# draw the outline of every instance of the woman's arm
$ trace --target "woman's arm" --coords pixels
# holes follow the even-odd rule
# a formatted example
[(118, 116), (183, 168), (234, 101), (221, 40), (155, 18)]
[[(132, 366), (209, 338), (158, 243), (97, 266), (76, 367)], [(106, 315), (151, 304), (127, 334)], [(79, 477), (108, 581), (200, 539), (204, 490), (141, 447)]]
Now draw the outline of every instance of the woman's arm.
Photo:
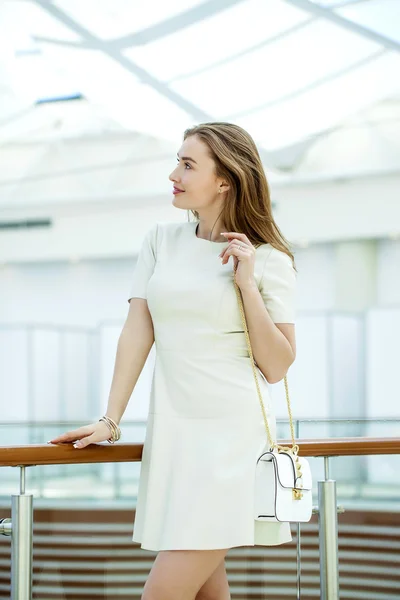
[(295, 327), (293, 323), (274, 323), (265, 306), (261, 295), (256, 284), (241, 288), (245, 312), (253, 354), (257, 365), (269, 383), (275, 383), (283, 379), (296, 356)]
[(148, 308), (146, 299), (140, 298), (131, 298), (128, 315), (120, 335), (117, 348), (113, 377), (109, 395), (107, 410), (105, 414), (119, 423), (126, 409), (130, 397), (142, 370), (154, 341), (154, 332), (152, 320)]
[(237, 265), (235, 280), (241, 291), (253, 354), (257, 365), (269, 383), (275, 383), (281, 380), (286, 374), (296, 355), (293, 302), (293, 295), (295, 279), (295, 272), (292, 264), (287, 254), (274, 248), (268, 250), (261, 277), (261, 288), (259, 289), (254, 276), (255, 258), (255, 249), (245, 234), (234, 232), (224, 232), (229, 244), (221, 253), (222, 264), (226, 264), (231, 256), (236, 257)]

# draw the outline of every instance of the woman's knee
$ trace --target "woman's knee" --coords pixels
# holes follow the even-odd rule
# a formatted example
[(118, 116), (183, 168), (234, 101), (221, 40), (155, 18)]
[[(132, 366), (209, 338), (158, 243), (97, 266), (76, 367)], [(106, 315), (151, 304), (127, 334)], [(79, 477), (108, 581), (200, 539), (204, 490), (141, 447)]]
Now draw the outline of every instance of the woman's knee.
[(231, 600), (228, 580), (227, 577), (225, 565), (225, 560), (222, 560), (218, 566), (203, 585), (197, 594), (195, 600)]
[[(226, 554), (227, 550), (194, 551), (162, 551), (157, 555), (144, 588), (141, 600), (195, 600), (201, 589), (203, 594), (207, 592), (205, 585), (214, 573)], [(222, 597), (217, 600), (227, 600)]]

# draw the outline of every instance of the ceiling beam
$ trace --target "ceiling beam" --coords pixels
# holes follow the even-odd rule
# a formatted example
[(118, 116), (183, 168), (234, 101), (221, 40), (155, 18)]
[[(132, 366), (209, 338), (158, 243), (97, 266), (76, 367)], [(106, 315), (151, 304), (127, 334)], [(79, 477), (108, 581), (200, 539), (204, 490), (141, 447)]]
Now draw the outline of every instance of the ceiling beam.
[[(80, 30), (82, 41), (73, 42), (48, 38), (40, 36), (33, 36), (38, 41), (48, 41), (60, 45), (95, 49), (104, 44), (109, 45), (116, 49), (122, 50), (129, 47), (140, 46), (153, 42), (178, 32), (192, 25), (226, 10), (244, 1), (244, 0), (207, 0), (200, 5), (190, 8), (183, 12), (156, 23), (139, 31), (122, 36), (118, 38), (110, 39), (101, 39), (91, 34), (90, 32), (64, 13), (62, 19), (67, 26), (75, 31)], [(54, 17), (56, 13), (60, 14), (62, 11), (58, 9), (48, 0), (34, 0), (47, 10), (52, 6), (56, 9), (52, 11)]]
[(173, 16), (140, 31), (112, 40), (112, 44), (117, 48), (122, 49), (134, 46), (140, 46), (154, 41), (178, 32), (205, 19), (215, 15), (243, 2), (243, 0), (208, 0), (179, 14)]
[(342, 16), (333, 10), (310, 1), (311, 0), (286, 0), (286, 2), (293, 5), (318, 17), (323, 18), (343, 28), (360, 35), (383, 46), (388, 50), (393, 50), (400, 53), (400, 44), (394, 40), (386, 37), (379, 33), (365, 27), (353, 21)]

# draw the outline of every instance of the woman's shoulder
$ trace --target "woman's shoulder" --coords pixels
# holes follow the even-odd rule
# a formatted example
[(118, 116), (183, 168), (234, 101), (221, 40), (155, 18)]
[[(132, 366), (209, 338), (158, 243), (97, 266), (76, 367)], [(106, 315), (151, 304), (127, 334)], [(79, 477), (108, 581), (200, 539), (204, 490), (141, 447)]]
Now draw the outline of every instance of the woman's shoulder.
[(160, 221), (155, 224), (160, 232), (169, 235), (179, 234), (182, 230), (186, 230), (190, 224), (186, 221)]
[(157, 238), (164, 236), (173, 236), (180, 233), (183, 230), (188, 227), (188, 222), (162, 221), (155, 221), (151, 226), (147, 228), (146, 234), (152, 238)]
[(189, 223), (187, 222), (163, 221), (155, 221), (147, 230), (145, 236), (151, 245), (157, 253), (160, 252), (163, 247), (169, 247), (173, 244), (178, 242), (183, 236), (185, 236), (188, 229)]
[(285, 252), (276, 248), (269, 243), (266, 243), (261, 245), (257, 248), (256, 252), (263, 264), (263, 274), (275, 272), (280, 273), (295, 273), (292, 258)]
[(159, 243), (163, 241), (168, 242), (168, 246), (178, 243), (183, 239), (187, 239), (188, 228), (190, 227), (190, 223), (186, 221), (178, 221), (180, 222), (172, 221), (157, 222), (157, 235)]
[(274, 261), (292, 263), (291, 258), (286, 252), (280, 250), (273, 246), (269, 243), (264, 243), (266, 244), (261, 244), (257, 250), (263, 255), (266, 259)]

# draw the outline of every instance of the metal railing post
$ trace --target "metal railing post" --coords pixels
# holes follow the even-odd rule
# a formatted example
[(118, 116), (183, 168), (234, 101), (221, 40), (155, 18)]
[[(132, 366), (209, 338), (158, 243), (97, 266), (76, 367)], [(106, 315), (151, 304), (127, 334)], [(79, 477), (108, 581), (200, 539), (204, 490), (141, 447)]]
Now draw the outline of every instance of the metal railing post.
[(11, 559), (11, 600), (32, 600), (32, 564), (33, 542), (33, 496), (29, 494), (25, 494), (25, 481), (26, 467), (20, 466), (20, 493), (17, 495), (12, 495), (12, 525), (11, 542), (12, 546)]
[[(296, 523), (296, 534), (297, 532), (296, 541), (296, 572), (297, 570), (296, 579), (296, 600), (301, 600), (301, 534), (300, 523)], [(300, 425), (299, 420), (296, 420), (295, 431), (296, 439), (299, 439), (300, 435)]]
[(325, 476), (325, 481), (318, 481), (319, 523), (320, 570), (320, 596), (321, 600), (339, 600), (339, 579), (338, 556), (338, 525), (337, 510), (336, 481), (329, 479), (329, 458), (324, 456)]

